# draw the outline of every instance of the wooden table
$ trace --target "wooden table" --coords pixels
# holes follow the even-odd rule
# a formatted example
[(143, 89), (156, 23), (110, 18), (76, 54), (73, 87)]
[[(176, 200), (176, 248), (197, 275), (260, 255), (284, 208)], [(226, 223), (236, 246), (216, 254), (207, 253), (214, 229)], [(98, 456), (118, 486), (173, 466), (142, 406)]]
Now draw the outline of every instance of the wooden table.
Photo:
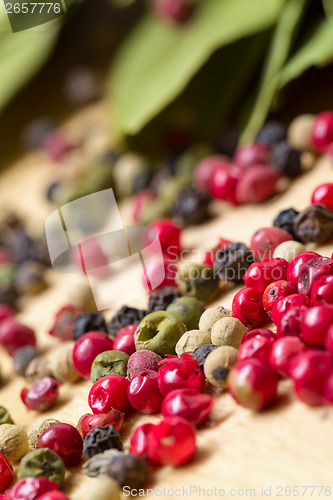
[[(258, 414), (253, 413), (237, 405), (228, 394), (220, 394), (211, 418), (206, 427), (198, 432), (198, 451), (191, 463), (181, 468), (163, 467), (154, 474), (148, 487), (166, 487), (165, 496), (169, 498), (181, 497), (204, 498), (204, 492), (194, 488), (222, 489), (217, 495), (230, 497), (267, 496), (273, 497), (288, 496), (287, 486), (300, 486), (293, 491), (295, 495), (309, 499), (311, 491), (301, 487), (316, 486), (311, 498), (325, 498), (325, 491), (320, 492), (320, 486), (333, 486), (333, 412), (326, 408), (309, 408), (294, 399), (288, 381), (281, 385), (281, 396), (279, 404), (273, 408)], [(329, 160), (324, 158), (317, 162), (316, 166), (292, 184), (285, 193), (264, 205), (233, 208), (223, 203), (216, 203), (214, 207), (215, 217), (205, 225), (185, 230), (184, 243), (185, 248), (205, 250), (212, 247), (220, 236), (248, 243), (253, 232), (260, 227), (269, 226), (278, 212), (291, 206), (301, 210), (308, 205), (314, 187), (322, 182), (333, 181), (333, 169)], [(26, 219), (31, 230), (40, 231), (47, 215), (55, 208), (46, 202), (43, 194), (52, 177), (56, 178), (57, 173), (42, 153), (34, 153), (27, 156), (3, 173), (0, 180), (0, 207), (2, 212), (14, 209)], [(6, 381), (0, 392), (0, 403), (8, 408), (16, 423), (24, 427), (27, 431), (46, 418), (51, 417), (76, 425), (80, 416), (89, 411), (87, 396), (91, 383), (83, 381), (73, 385), (61, 385), (59, 403), (49, 411), (42, 414), (26, 410), (19, 397), (20, 390), (27, 384), (24, 379), (14, 375), (11, 360), (5, 352), (0, 351), (0, 365)], [(51, 286), (38, 297), (27, 300), (18, 318), (36, 329), (39, 346), (45, 350), (57, 344), (57, 340), (50, 337), (48, 331), (58, 307), (65, 303), (70, 292), (83, 278), (51, 271), (47, 274)], [(95, 106), (76, 117), (64, 127), (73, 138), (86, 127), (106, 125), (106, 118), (103, 106)], [(72, 500), (81, 500), (86, 483), (93, 480), (86, 478), (78, 468), (66, 473), (65, 490)], [(133, 415), (125, 425), (124, 436), (126, 441), (133, 427), (144, 422), (159, 420), (159, 416), (141, 416)], [(236, 289), (232, 289), (219, 296), (215, 303), (229, 307)], [(318, 249), (325, 255), (330, 256), (333, 249), (333, 242)], [(121, 211), (124, 222), (129, 221), (128, 204), (124, 204)], [(142, 307), (147, 303), (147, 297), (143, 297), (136, 303)], [(176, 488), (186, 489), (178, 492), (167, 491)], [(112, 316), (112, 311), (106, 311), (106, 317)], [(206, 497), (215, 492), (206, 491)], [(262, 486), (267, 490), (262, 495)]]

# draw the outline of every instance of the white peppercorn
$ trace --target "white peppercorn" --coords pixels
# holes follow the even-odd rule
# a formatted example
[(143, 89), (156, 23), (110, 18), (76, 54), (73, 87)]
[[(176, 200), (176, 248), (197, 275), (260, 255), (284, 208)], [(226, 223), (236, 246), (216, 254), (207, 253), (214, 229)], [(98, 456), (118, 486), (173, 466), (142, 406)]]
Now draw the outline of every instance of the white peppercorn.
[(29, 446), (28, 435), (24, 429), (16, 425), (8, 424), (4, 424), (0, 426), (0, 452), (4, 454), (12, 462), (16, 462), (22, 458), (29, 450)]
[(212, 343), (220, 346), (224, 345), (232, 346), (238, 349), (242, 337), (246, 331), (246, 328), (242, 322), (236, 318), (230, 317), (226, 317), (217, 321), (212, 327), (211, 340)]
[(84, 491), (83, 496), (83, 500), (96, 500), (97, 497), (100, 500), (120, 500), (120, 490), (117, 482), (108, 476), (100, 476), (97, 478), (89, 480), (88, 484), (85, 483)]
[(26, 369), (25, 376), (28, 380), (32, 382), (36, 380), (36, 379), (40, 379), (46, 376), (50, 376), (51, 372), (49, 367), (49, 363), (45, 356), (46, 355), (40, 355), (31, 360)]
[(204, 364), (204, 372), (207, 379), (213, 386), (224, 389), (227, 387), (227, 378), (230, 370), (234, 365), (237, 361), (238, 350), (231, 346), (220, 346), (215, 349), (208, 355)]
[(184, 333), (177, 343), (175, 349), (177, 355), (179, 356), (184, 353), (188, 353), (192, 354), (196, 348), (202, 345), (210, 344), (211, 340), (211, 336), (207, 333), (199, 330), (191, 330)]
[(44, 431), (50, 427), (55, 424), (60, 423), (57, 419), (45, 419), (42, 423), (32, 429), (28, 436), (30, 448), (32, 449), (36, 449), (37, 442), (40, 436)]
[(296, 241), (290, 240), (291, 241), (286, 241), (282, 243), (275, 249), (273, 254), (273, 258), (280, 258), (284, 259), (288, 262), (292, 262), (290, 261), (299, 254), (306, 251), (306, 250), (305, 246), (301, 243)]
[(66, 382), (73, 383), (80, 379), (80, 375), (76, 370), (74, 366), (72, 354), (74, 342), (66, 342), (66, 343), (51, 351), (49, 358), (48, 356), (49, 364), (49, 368), (51, 372), (52, 376), (61, 382)]
[(292, 147), (300, 151), (305, 150), (311, 149), (311, 134), (315, 118), (315, 116), (310, 114), (302, 114), (295, 118), (290, 124), (288, 128), (288, 141)]
[(215, 307), (209, 308), (201, 315), (199, 322), (199, 330), (208, 334), (211, 335), (211, 331), (214, 324), (220, 319), (226, 317), (230, 317), (232, 314), (231, 310), (227, 309), (222, 306)]

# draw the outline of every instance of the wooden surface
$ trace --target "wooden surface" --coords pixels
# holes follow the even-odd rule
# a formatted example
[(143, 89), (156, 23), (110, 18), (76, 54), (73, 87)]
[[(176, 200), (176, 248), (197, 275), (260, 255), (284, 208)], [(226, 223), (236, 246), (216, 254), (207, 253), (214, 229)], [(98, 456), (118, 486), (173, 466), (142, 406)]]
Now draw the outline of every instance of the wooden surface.
[[(198, 451), (190, 464), (178, 469), (163, 467), (154, 474), (149, 486), (167, 488), (163, 492), (167, 498), (185, 497), (192, 486), (191, 498), (204, 498), (204, 492), (195, 492), (194, 488), (224, 489), (224, 496), (235, 497), (262, 496), (262, 487), (272, 488), (269, 497), (278, 498), (277, 486), (331, 486), (333, 495), (333, 412), (329, 409), (310, 409), (295, 400), (287, 382), (281, 385), (281, 396), (278, 405), (258, 415), (237, 406), (228, 394), (219, 395), (211, 418), (205, 428), (198, 433)], [(184, 247), (202, 251), (213, 246), (219, 236), (248, 243), (253, 232), (260, 227), (271, 225), (273, 219), (280, 210), (292, 206), (297, 209), (304, 209), (309, 203), (313, 188), (322, 182), (333, 181), (333, 168), (328, 159), (321, 159), (314, 168), (299, 179), (284, 194), (264, 205), (249, 207), (231, 208), (222, 202), (214, 205), (215, 217), (203, 226), (186, 230), (184, 237)], [(49, 182), (58, 175), (55, 167), (49, 164), (43, 153), (35, 153), (26, 157), (2, 174), (0, 181), (0, 208), (2, 213), (14, 209), (25, 218), (30, 228), (36, 232), (42, 231), (45, 218), (54, 208), (44, 200), (44, 191)], [(62, 385), (58, 404), (49, 411), (42, 414), (26, 410), (19, 397), (20, 390), (27, 384), (24, 379), (14, 376), (11, 359), (1, 350), (0, 355), (1, 369), (5, 377), (5, 383), (0, 392), (0, 403), (8, 408), (16, 423), (23, 426), (27, 431), (46, 418), (51, 417), (76, 425), (80, 416), (89, 411), (87, 396), (91, 384), (86, 380), (73, 385)], [(63, 275), (51, 270), (48, 275), (50, 287), (38, 297), (27, 300), (19, 318), (36, 329), (39, 345), (44, 351), (57, 344), (47, 333), (57, 309), (67, 301), (67, 297), (83, 278), (75, 275)], [(65, 127), (72, 137), (86, 129), (105, 128), (105, 116), (102, 107), (94, 107), (73, 120)], [(66, 475), (65, 490), (72, 500), (81, 500), (88, 479), (76, 468)], [(126, 423), (124, 429), (125, 440), (130, 434), (134, 426), (147, 421), (157, 421), (159, 416), (134, 416)], [(237, 289), (230, 289), (219, 296), (215, 303), (230, 307), (232, 298)], [(311, 498), (325, 498), (325, 492), (316, 487)], [(325, 255), (330, 256), (333, 249), (333, 243), (319, 249)], [(128, 207), (124, 205), (121, 212), (124, 222), (129, 221)], [(311, 491), (300, 488), (299, 497), (310, 498)], [(103, 146), (104, 138), (96, 140), (95, 149)], [(182, 488), (186, 490), (168, 494), (168, 489)], [(147, 296), (136, 302), (142, 306), (146, 304)], [(110, 317), (113, 311), (106, 311), (106, 316)], [(281, 492), (283, 496), (288, 496), (287, 490)], [(206, 491), (206, 497), (212, 494)]]

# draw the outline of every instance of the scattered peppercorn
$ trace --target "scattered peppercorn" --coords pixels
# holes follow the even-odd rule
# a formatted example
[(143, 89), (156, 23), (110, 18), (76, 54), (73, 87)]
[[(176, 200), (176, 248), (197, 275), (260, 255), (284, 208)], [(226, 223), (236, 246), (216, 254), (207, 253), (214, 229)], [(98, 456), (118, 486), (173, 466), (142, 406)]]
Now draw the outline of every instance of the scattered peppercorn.
[(13, 365), (15, 373), (20, 376), (24, 377), (28, 366), (30, 362), (40, 354), (39, 350), (32, 346), (26, 346), (28, 347), (23, 347), (15, 351), (13, 358)]
[(119, 484), (122, 489), (127, 486), (131, 489), (140, 489), (146, 484), (149, 474), (149, 470), (146, 461), (135, 455), (122, 453), (111, 457), (108, 464), (107, 474)]
[(32, 430), (29, 434), (29, 444), (31, 449), (36, 449), (37, 442), (40, 436), (44, 431), (50, 427), (55, 424), (60, 423), (58, 420), (54, 419), (45, 419), (43, 422), (34, 428)]
[(176, 282), (178, 285), (180, 291), (185, 295), (196, 298), (205, 302), (210, 302), (216, 297), (219, 291), (220, 282), (219, 278), (211, 267), (200, 264), (188, 264), (178, 272), (176, 278)]
[(237, 360), (238, 350), (234, 347), (228, 345), (224, 345), (212, 350), (208, 355), (204, 363), (204, 372), (207, 379), (213, 386), (225, 389), (227, 386), (227, 380), (229, 373), (230, 369), (236, 364)]
[(91, 477), (103, 476), (107, 473), (107, 469), (111, 458), (117, 456), (121, 454), (121, 452), (115, 449), (108, 449), (102, 453), (98, 453), (84, 463), (83, 467), (85, 474)]
[(214, 269), (222, 279), (237, 282), (242, 282), (244, 275), (249, 267), (255, 260), (253, 253), (247, 246), (242, 243), (230, 243), (230, 244), (216, 252), (214, 264)]
[(83, 335), (88, 332), (96, 331), (107, 332), (107, 326), (104, 318), (101, 313), (95, 312), (85, 312), (78, 315), (75, 319), (72, 331), (72, 336), (73, 340), (76, 340)]
[(298, 214), (299, 215), (295, 218), (294, 227), (296, 232), (300, 240), (304, 243), (313, 242), (321, 244), (327, 242), (332, 238), (333, 230), (333, 212), (325, 207), (325, 205), (313, 204)]
[(96, 500), (96, 493), (98, 496), (98, 500), (120, 500), (120, 491), (117, 482), (110, 477), (106, 476), (103, 476), (93, 480), (85, 485), (83, 496), (83, 500)]
[(30, 382), (43, 378), (43, 377), (52, 375), (50, 369), (49, 362), (45, 355), (39, 355), (31, 360), (26, 369), (25, 376)]
[(204, 368), (204, 364), (206, 359), (211, 352), (219, 346), (212, 344), (206, 344), (196, 348), (193, 353), (192, 357), (197, 360), (200, 367), (202, 369)]
[(292, 147), (300, 151), (306, 150), (310, 150), (312, 148), (311, 139), (311, 134), (315, 119), (314, 115), (308, 114), (302, 114), (294, 119), (290, 124), (288, 128), (288, 141)]
[(201, 316), (199, 322), (199, 330), (208, 334), (211, 335), (211, 331), (214, 324), (220, 319), (227, 317), (232, 316), (232, 311), (221, 306), (216, 306), (218, 307), (208, 308)]
[(284, 142), (280, 142), (273, 147), (272, 156), (272, 163), (281, 173), (287, 177), (293, 178), (299, 176), (301, 172), (301, 155), (299, 151), (290, 146), (290, 144), (286, 141), (282, 141)]
[(112, 448), (122, 451), (123, 446), (120, 435), (114, 428), (112, 425), (107, 425), (105, 426), (98, 426), (92, 429), (85, 437), (83, 443), (83, 450), (86, 455), (90, 458), (93, 456)]
[(49, 368), (51, 373), (54, 378), (61, 382), (65, 382), (74, 383), (80, 379), (80, 375), (74, 366), (72, 352), (73, 354), (73, 350), (74, 342), (66, 342), (65, 344), (61, 345), (57, 348), (53, 349), (48, 357), (49, 364)]
[(29, 449), (29, 445), (28, 436), (24, 429), (16, 425), (8, 424), (4, 424), (0, 426), (0, 452), (4, 454), (11, 462), (15, 462), (21, 459), (23, 455), (27, 453)]
[(272, 146), (286, 139), (287, 133), (287, 128), (282, 124), (278, 122), (274, 121), (267, 121), (256, 136), (256, 142), (266, 144)]
[(211, 333), (211, 342), (216, 345), (223, 346), (232, 346), (239, 349), (240, 342), (243, 336), (246, 331), (246, 327), (244, 325), (239, 319), (231, 317), (225, 317), (220, 319), (213, 325)]
[(150, 295), (148, 305), (148, 313), (160, 310), (165, 310), (170, 304), (181, 296), (178, 290), (172, 287), (167, 286), (155, 291)]
[(24, 456), (20, 463), (20, 469), (19, 467), (18, 477), (20, 480), (27, 477), (37, 477), (41, 476), (46, 477), (50, 480), (56, 482), (60, 487), (63, 482), (65, 477), (65, 466), (63, 461), (57, 453), (47, 448), (41, 448), (31, 452)]
[(130, 380), (138, 373), (144, 370), (152, 370), (159, 371), (159, 362), (163, 359), (158, 354), (150, 350), (146, 350), (142, 349), (142, 350), (137, 351), (130, 356), (128, 363), (128, 371), (127, 375)]
[(289, 208), (280, 212), (274, 220), (273, 225), (282, 229), (283, 229), (289, 233), (293, 236), (293, 238), (297, 240), (297, 235), (294, 226), (295, 218), (300, 213), (293, 208)]
[(205, 310), (205, 307), (202, 301), (199, 300), (194, 297), (180, 297), (171, 303), (166, 309), (166, 311), (174, 315), (186, 326), (187, 330), (192, 330), (198, 328), (199, 320), (202, 314)]
[(305, 246), (301, 243), (297, 241), (287, 241), (282, 243), (274, 250), (273, 257), (275, 259), (279, 259), (277, 258), (283, 259), (288, 262), (291, 262), (292, 259), (301, 253), (305, 252), (306, 250)]
[(186, 330), (185, 325), (174, 315), (165, 311), (157, 311), (147, 315), (140, 323), (135, 334), (135, 344), (137, 350), (150, 350), (162, 356), (175, 353), (175, 346), (180, 338)]
[(60, 309), (57, 313), (55, 317), (54, 323), (52, 327), (49, 332), (52, 336), (58, 337), (63, 340), (70, 340), (72, 337), (72, 333), (77, 316), (80, 314), (80, 310), (76, 306), (69, 304)]
[(94, 382), (107, 375), (114, 374), (120, 375), (126, 378), (127, 370), (127, 366), (129, 358), (129, 355), (121, 351), (113, 350), (108, 350), (110, 351), (105, 351), (97, 355), (92, 363), (90, 377), (93, 383)]
[(173, 217), (183, 226), (197, 225), (205, 221), (209, 216), (209, 208), (211, 200), (210, 196), (203, 192), (192, 186), (188, 186), (181, 190), (175, 202), (173, 213)]
[(108, 324), (108, 331), (111, 336), (115, 337), (120, 329), (128, 325), (133, 324), (139, 324), (141, 320), (145, 317), (147, 311), (131, 307), (125, 305), (120, 308), (116, 313)]
[(211, 342), (211, 337), (209, 334), (196, 329), (194, 329), (184, 333), (177, 343), (175, 349), (178, 356), (186, 352), (192, 354), (198, 346), (207, 344)]

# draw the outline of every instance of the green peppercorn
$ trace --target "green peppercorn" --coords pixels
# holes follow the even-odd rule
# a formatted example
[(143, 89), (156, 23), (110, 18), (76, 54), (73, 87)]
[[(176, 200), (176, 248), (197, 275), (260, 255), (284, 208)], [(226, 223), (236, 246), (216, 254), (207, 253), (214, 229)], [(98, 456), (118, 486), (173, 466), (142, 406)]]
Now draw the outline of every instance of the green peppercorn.
[(90, 375), (92, 382), (95, 382), (101, 378), (107, 375), (114, 374), (120, 375), (126, 377), (127, 373), (127, 366), (129, 358), (129, 355), (121, 351), (114, 350), (111, 350), (100, 353), (94, 360), (91, 369), (91, 375)]
[(107, 472), (108, 465), (112, 457), (121, 454), (121, 452), (115, 449), (109, 449), (102, 453), (98, 453), (88, 460), (83, 464), (83, 469), (85, 474), (90, 477), (95, 477), (105, 475)]
[(193, 330), (198, 329), (199, 320), (202, 314), (205, 310), (205, 307), (202, 301), (199, 300), (194, 297), (181, 297), (172, 302), (165, 310), (175, 315), (181, 322), (185, 324), (188, 330)]
[(46, 477), (50, 480), (56, 482), (60, 487), (65, 477), (65, 466), (63, 461), (59, 455), (53, 451), (47, 448), (39, 448), (25, 455), (21, 461), (18, 476), (20, 480), (27, 477), (39, 477), (41, 476)]
[(148, 314), (139, 324), (135, 334), (135, 345), (137, 350), (150, 350), (162, 356), (169, 354), (175, 354), (175, 347), (181, 336), (185, 333), (186, 329), (185, 325), (174, 315), (165, 311), (155, 311), (155, 312)]
[(188, 186), (190, 182), (188, 180), (181, 177), (174, 177), (164, 182), (159, 190), (159, 198), (164, 202), (167, 207), (173, 208), (175, 201), (179, 196), (179, 195), (184, 188)]
[(219, 292), (220, 280), (212, 267), (199, 264), (189, 264), (178, 272), (176, 278), (176, 282), (182, 294), (202, 300), (204, 302), (209, 302), (213, 300)]
[(11, 417), (8, 411), (5, 407), (1, 406), (0, 407), (0, 425), (5, 424), (14, 424), (14, 422)]

